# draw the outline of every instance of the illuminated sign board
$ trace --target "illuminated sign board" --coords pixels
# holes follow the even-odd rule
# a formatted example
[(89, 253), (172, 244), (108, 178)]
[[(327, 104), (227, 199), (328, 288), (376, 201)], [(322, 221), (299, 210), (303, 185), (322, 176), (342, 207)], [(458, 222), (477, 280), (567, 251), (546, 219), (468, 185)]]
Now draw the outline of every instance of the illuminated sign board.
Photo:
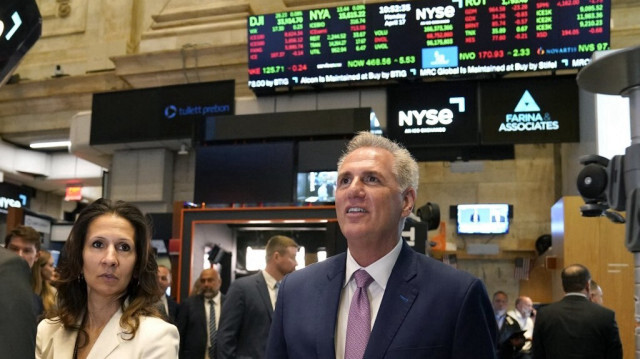
[(551, 77), (479, 82), (481, 130), (481, 143), (486, 144), (548, 143), (567, 142), (579, 142), (579, 95), (575, 76), (557, 76)]
[(332, 83), (386, 80), (425, 77), (475, 77), (486, 74), (569, 69), (580, 68), (588, 64), (593, 51), (610, 49), (610, 0), (422, 0), (388, 3), (362, 4), (252, 16), (248, 18), (249, 87), (257, 92), (275, 87), (320, 86)]
[(221, 115), (230, 115), (234, 113), (235, 82), (232, 80), (208, 82), (99, 93), (93, 95), (91, 127), (91, 145), (152, 141), (189, 138), (194, 138), (199, 128), (204, 125), (206, 117)]
[(463, 81), (451, 81), (449, 82), (432, 82), (407, 86), (392, 86), (387, 89), (387, 131), (388, 137), (411, 147), (423, 146), (458, 145), (462, 144), (469, 145), (478, 144), (478, 126), (476, 88), (475, 82)]
[(33, 45), (41, 35), (42, 20), (37, 6), (34, 0), (3, 0), (0, 6), (0, 85), (6, 80), (22, 58)]

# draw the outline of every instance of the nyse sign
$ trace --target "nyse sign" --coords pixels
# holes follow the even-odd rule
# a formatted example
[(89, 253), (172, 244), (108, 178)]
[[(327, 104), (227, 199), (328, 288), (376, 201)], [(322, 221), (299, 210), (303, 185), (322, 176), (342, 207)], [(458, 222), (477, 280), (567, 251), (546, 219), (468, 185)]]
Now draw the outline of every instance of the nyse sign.
[[(18, 11), (14, 11), (11, 15), (10, 19), (0, 19), (0, 35), (7, 41), (11, 40), (11, 39), (22, 24), (22, 20)], [(6, 21), (9, 26), (4, 25)], [(8, 30), (5, 35), (5, 29)]]

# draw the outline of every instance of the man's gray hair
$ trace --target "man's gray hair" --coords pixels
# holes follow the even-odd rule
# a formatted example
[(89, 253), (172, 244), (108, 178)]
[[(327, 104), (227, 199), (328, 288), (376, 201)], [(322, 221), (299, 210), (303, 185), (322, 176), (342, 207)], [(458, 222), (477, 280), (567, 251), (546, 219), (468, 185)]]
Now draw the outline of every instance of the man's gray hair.
[(345, 158), (351, 153), (357, 149), (367, 147), (380, 148), (388, 151), (394, 156), (394, 162), (392, 170), (399, 184), (401, 192), (411, 187), (417, 192), (419, 177), (419, 169), (417, 163), (408, 150), (401, 145), (384, 137), (376, 135), (366, 131), (360, 132), (348, 143), (345, 151), (340, 158), (337, 165), (339, 171)]

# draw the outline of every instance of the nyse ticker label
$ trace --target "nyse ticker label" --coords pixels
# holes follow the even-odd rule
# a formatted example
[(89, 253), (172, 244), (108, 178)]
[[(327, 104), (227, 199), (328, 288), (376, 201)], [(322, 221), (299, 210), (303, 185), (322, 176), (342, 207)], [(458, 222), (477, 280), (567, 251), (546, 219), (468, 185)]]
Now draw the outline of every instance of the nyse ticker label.
[(588, 64), (593, 51), (609, 49), (609, 34), (610, 0), (418, 0), (401, 2), (347, 5), (337, 7), (252, 16), (248, 20), (249, 64), (249, 87), (257, 89), (274, 87), (303, 85), (320, 85), (324, 83), (370, 81), (423, 77), (453, 76), (461, 77), (492, 73), (525, 72), (579, 68)]
[[(423, 109), (398, 111), (398, 126), (404, 129), (404, 134), (433, 133), (443, 133), (447, 132), (447, 126), (452, 124), (455, 119), (454, 110), (446, 107), (439, 109), (432, 108), (430, 109)], [(453, 106), (457, 113), (461, 114), (466, 111), (465, 101), (465, 97), (450, 97), (448, 103), (458, 106)]]

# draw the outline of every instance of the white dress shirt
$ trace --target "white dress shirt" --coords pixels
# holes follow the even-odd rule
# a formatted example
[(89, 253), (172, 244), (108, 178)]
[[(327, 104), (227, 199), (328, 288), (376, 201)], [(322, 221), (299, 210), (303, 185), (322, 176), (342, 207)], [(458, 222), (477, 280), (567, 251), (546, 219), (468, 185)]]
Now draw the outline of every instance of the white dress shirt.
[(347, 249), (347, 255), (345, 273), (345, 278), (340, 300), (338, 311), (338, 319), (336, 325), (335, 347), (336, 355), (336, 359), (344, 359), (347, 326), (349, 312), (351, 301), (357, 287), (355, 280), (352, 280), (353, 273), (359, 269), (364, 269), (374, 280), (368, 287), (367, 293), (370, 302), (371, 314), (371, 327), (373, 328), (389, 277), (398, 257), (402, 247), (402, 240), (399, 239), (397, 245), (386, 255), (367, 267), (360, 267)]
[(273, 309), (275, 310), (275, 305), (277, 297), (277, 292), (276, 288), (277, 280), (268, 273), (267, 272), (263, 270), (262, 273), (264, 278), (267, 285), (268, 290)]
[[(210, 339), (210, 332), (208, 324), (210, 320), (210, 305), (209, 300), (205, 296), (204, 300), (207, 328), (207, 349), (205, 352), (205, 359), (209, 359), (209, 355), (208, 353), (211, 346)], [(214, 305), (215, 317), (216, 325), (216, 329), (219, 328), (219, 324), (221, 309), (221, 293), (219, 292), (213, 297)]]

